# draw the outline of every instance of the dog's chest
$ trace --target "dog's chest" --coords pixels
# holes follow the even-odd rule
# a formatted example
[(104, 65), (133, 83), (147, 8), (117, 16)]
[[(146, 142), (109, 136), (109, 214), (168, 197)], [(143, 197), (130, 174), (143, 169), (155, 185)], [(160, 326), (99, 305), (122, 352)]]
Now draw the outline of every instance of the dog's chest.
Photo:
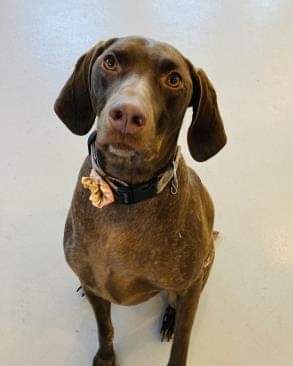
[[(79, 225), (74, 226), (80, 228), (81, 236), (77, 232), (75, 244), (69, 250), (75, 253), (66, 256), (71, 266), (70, 257), (76, 258), (79, 252), (84, 254), (79, 256), (83, 265), (74, 270), (82, 280), (94, 291), (113, 302), (124, 304), (134, 304), (144, 301), (163, 289), (173, 291), (179, 290), (187, 286), (196, 267), (197, 255), (192, 237), (192, 230), (178, 224), (178, 218), (174, 215), (162, 216), (159, 210), (154, 210), (152, 214), (137, 221), (137, 215), (143, 215), (143, 208), (139, 211), (132, 207), (120, 213), (117, 209), (111, 211), (98, 211), (98, 216), (93, 219), (92, 215), (79, 221)], [(82, 235), (86, 232), (86, 236)]]
[(100, 292), (105, 296), (109, 297), (113, 302), (128, 304), (143, 301), (152, 295), (163, 289), (175, 290), (187, 284), (190, 274), (190, 267), (186, 265), (191, 259), (192, 254), (183, 239), (183, 233), (170, 230), (168, 234), (164, 230), (163, 234), (157, 226), (156, 235), (154, 231), (151, 240), (143, 234), (144, 229), (135, 228), (127, 232), (114, 228), (108, 231), (107, 235), (89, 247), (88, 252), (89, 263), (93, 276), (95, 284)]

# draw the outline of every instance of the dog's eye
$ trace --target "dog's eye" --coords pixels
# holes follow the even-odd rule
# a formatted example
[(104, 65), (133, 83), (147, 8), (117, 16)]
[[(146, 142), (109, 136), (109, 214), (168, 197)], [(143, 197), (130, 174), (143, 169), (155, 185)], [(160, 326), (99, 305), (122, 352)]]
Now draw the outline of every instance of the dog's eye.
[(181, 84), (182, 83), (182, 79), (179, 73), (175, 72), (173, 72), (169, 74), (167, 78), (167, 83), (170, 87), (174, 88), (178, 88)]
[(103, 61), (103, 67), (108, 70), (110, 70), (112, 71), (116, 69), (117, 65), (117, 63), (115, 57), (112, 55), (109, 55), (105, 56), (105, 57)]

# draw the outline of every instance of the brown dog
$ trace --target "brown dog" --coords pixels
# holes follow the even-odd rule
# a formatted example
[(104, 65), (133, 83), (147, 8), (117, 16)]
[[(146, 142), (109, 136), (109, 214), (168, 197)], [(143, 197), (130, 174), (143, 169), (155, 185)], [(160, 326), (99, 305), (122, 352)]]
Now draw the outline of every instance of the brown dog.
[[(62, 90), (55, 104), (55, 111), (59, 117), (73, 133), (84, 136), (90, 129), (98, 116), (96, 134), (90, 138), (90, 156), (86, 158), (82, 167), (65, 227), (64, 246), (67, 261), (78, 277), (96, 315), (99, 338), (99, 349), (94, 361), (94, 366), (115, 366), (115, 357), (113, 347), (113, 329), (110, 316), (111, 302), (130, 306), (144, 301), (165, 290), (171, 300), (164, 317), (162, 329), (163, 337), (170, 338), (174, 332), (172, 348), (168, 366), (186, 366), (189, 340), (194, 317), (201, 292), (207, 279), (214, 258), (213, 227), (214, 216), (213, 203), (196, 173), (187, 166), (177, 147), (178, 136), (186, 109), (192, 105), (193, 115), (188, 134), (188, 144), (192, 157), (198, 161), (204, 161), (216, 154), (226, 144), (226, 136), (218, 108), (215, 91), (204, 72), (196, 68), (174, 48), (167, 44), (137, 37), (127, 37), (99, 43), (79, 59), (72, 74)], [(96, 174), (93, 178), (101, 188), (102, 204), (96, 208), (89, 200), (89, 192), (81, 185), (81, 178), (91, 173)], [(111, 200), (102, 188), (103, 183), (111, 193)]]

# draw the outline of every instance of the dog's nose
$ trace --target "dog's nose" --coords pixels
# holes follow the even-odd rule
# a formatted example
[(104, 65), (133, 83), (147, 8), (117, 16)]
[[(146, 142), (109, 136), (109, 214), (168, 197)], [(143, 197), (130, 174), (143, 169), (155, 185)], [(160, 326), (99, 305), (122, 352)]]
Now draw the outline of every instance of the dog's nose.
[(144, 126), (146, 122), (146, 116), (137, 105), (128, 103), (124, 103), (115, 106), (110, 110), (109, 115), (110, 122), (113, 128), (121, 132), (129, 134), (134, 134), (140, 131)]

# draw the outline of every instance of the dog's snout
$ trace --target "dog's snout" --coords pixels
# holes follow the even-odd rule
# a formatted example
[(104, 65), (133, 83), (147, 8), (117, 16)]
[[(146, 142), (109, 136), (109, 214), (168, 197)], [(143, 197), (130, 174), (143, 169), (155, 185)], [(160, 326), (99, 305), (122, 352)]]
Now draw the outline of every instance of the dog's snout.
[(134, 134), (140, 131), (144, 126), (146, 122), (146, 117), (141, 108), (135, 104), (127, 103), (123, 103), (112, 107), (109, 113), (109, 119), (111, 124), (113, 128), (121, 132), (130, 134)]

